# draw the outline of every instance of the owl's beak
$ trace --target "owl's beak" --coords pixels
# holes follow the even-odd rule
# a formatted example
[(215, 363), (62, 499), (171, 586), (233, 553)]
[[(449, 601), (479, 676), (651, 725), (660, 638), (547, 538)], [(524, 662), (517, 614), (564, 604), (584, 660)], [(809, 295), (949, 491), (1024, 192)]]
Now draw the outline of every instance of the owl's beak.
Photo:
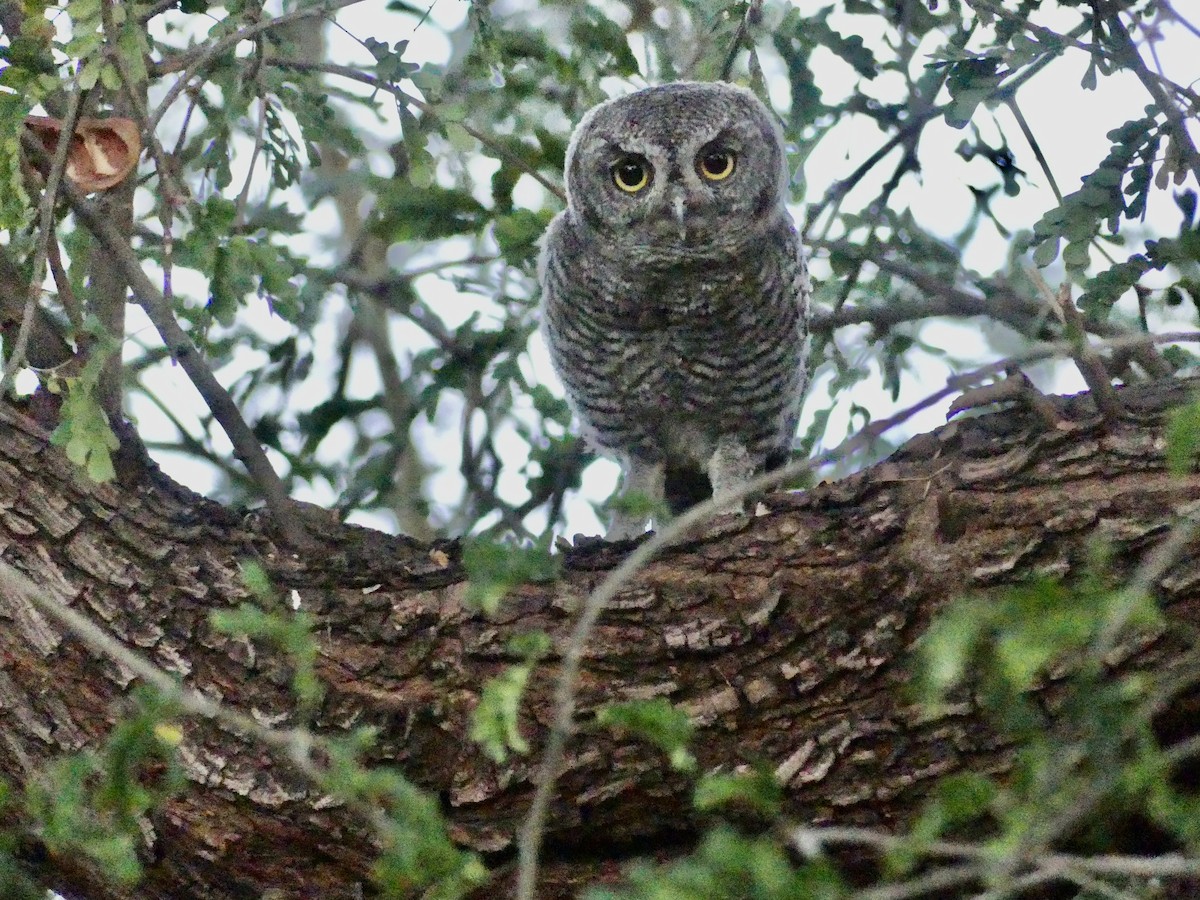
[(672, 200), (673, 209), (676, 221), (679, 227), (679, 232), (680, 240), (686, 240), (686, 225), (685, 221), (687, 212), (686, 205), (686, 199), (682, 193), (677, 193)]

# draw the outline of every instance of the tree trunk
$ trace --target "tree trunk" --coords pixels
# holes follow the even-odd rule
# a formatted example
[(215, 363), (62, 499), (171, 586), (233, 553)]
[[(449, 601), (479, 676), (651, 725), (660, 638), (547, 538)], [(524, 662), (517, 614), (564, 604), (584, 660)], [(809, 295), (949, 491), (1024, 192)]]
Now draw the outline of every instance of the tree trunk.
[[(926, 718), (903, 697), (907, 651), (934, 614), (956, 599), (1039, 575), (1070, 577), (1084, 565), (1094, 540), (1109, 542), (1118, 572), (1130, 570), (1200, 496), (1200, 476), (1168, 476), (1160, 410), (1186, 400), (1187, 384), (1164, 382), (1120, 393), (1137, 420), (1100, 424), (1085, 396), (1060, 404), (1073, 424), (1056, 428), (1014, 410), (960, 421), (913, 440), (889, 460), (841, 482), (768, 498), (769, 514), (750, 519), (733, 534), (679, 546), (651, 565), (606, 610), (586, 654), (580, 689), (579, 724), (550, 815), (543, 896), (569, 896), (638, 854), (666, 858), (684, 851), (701, 823), (690, 807), (690, 779), (672, 772), (656, 749), (589, 724), (596, 707), (614, 700), (663, 696), (689, 712), (698, 728), (694, 748), (702, 772), (767, 762), (786, 786), (788, 813), (803, 822), (897, 826), (913, 814), (936, 777), (959, 770), (1004, 771), (1008, 753), (967, 701), (935, 721)], [(523, 705), (523, 731), (534, 751), (500, 766), (487, 761), (468, 737), (469, 718), (484, 683), (510, 663), (504, 643), (515, 634), (542, 629), (562, 648), (581, 600), (601, 581), (619, 554), (608, 548), (572, 552), (560, 582), (519, 587), (491, 620), (468, 610), (455, 544), (428, 545), (332, 524), (322, 553), (301, 559), (275, 545), (257, 524), (152, 474), (135, 486), (93, 485), (27, 420), (8, 407), (0, 413), (0, 558), (149, 660), (210, 697), (280, 727), (296, 723), (286, 667), (274, 650), (216, 632), (208, 614), (252, 599), (238, 568), (247, 558), (261, 561), (278, 589), (316, 617), (326, 693), (315, 722), (322, 733), (377, 725), (376, 762), (393, 765), (441, 799), (455, 839), (508, 870), (552, 713), (555, 657), (538, 666)], [(374, 849), (355, 813), (320, 796), (285, 761), (205, 720), (187, 720), (181, 749), (190, 787), (147, 823), (146, 881), (132, 889), (106, 885), (81, 861), (31, 853), (31, 864), (67, 896), (160, 898), (278, 896), (349, 898), (366, 878)], [(128, 707), (122, 700), (136, 680), (124, 667), (93, 653), (18, 597), (0, 597), (0, 775), (22, 785), (54, 756), (98, 742)], [(1168, 615), (1200, 625), (1200, 557), (1193, 547), (1158, 586)], [(1160, 635), (1128, 648), (1120, 666), (1163, 666), (1179, 648)]]

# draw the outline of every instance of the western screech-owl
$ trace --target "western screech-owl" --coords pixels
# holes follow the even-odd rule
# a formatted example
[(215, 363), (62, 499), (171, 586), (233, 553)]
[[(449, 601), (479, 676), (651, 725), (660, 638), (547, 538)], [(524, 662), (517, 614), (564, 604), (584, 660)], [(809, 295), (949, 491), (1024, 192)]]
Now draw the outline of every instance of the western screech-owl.
[[(774, 116), (750, 91), (724, 83), (677, 82), (643, 90), (599, 105), (586, 114), (574, 132), (566, 155), (567, 208), (547, 227), (539, 269), (543, 298), (543, 325), (551, 356), (588, 441), (623, 464), (623, 494), (667, 501), (675, 513), (712, 494), (719, 500), (760, 472), (782, 465), (789, 454), (805, 389), (810, 287), (802, 247), (785, 202), (789, 180), (782, 136)], [(611, 540), (634, 537), (646, 530), (646, 515), (618, 511), (606, 536)]]

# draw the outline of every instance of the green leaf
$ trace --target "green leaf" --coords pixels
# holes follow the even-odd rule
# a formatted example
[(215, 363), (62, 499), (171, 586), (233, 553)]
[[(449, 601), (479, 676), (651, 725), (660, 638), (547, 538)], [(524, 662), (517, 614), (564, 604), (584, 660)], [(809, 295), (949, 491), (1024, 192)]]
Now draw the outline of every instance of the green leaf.
[(480, 745), (488, 757), (501, 764), (507, 760), (510, 751), (520, 754), (529, 753), (529, 744), (519, 732), (519, 708), (533, 668), (552, 648), (551, 638), (542, 631), (520, 634), (509, 641), (506, 648), (508, 653), (521, 656), (523, 661), (508, 667), (498, 676), (489, 680), (484, 686), (479, 702), (473, 712), (469, 736)]
[(375, 229), (378, 234), (396, 242), (437, 238), (477, 232), (487, 220), (487, 210), (466, 191), (431, 185), (421, 188), (398, 179), (381, 183), (379, 219)]
[(1063, 262), (1069, 270), (1078, 271), (1086, 269), (1090, 261), (1090, 252), (1087, 242), (1080, 241), (1068, 244), (1062, 253)]
[[(225, 634), (240, 635), (270, 642), (286, 654), (292, 667), (291, 688), (297, 699), (300, 718), (306, 718), (314, 712), (324, 697), (325, 689), (316, 672), (319, 648), (313, 635), (314, 619), (308, 612), (287, 610), (267, 611), (250, 603), (243, 603), (235, 610), (213, 610), (208, 618), (214, 629)], [(243, 577), (252, 585), (258, 580), (252, 565), (243, 569)]]
[(602, 707), (597, 714), (597, 720), (600, 725), (623, 730), (650, 742), (666, 753), (672, 767), (680, 771), (689, 771), (695, 767), (695, 759), (688, 747), (695, 729), (686, 713), (675, 707), (663, 698), (645, 699), (612, 704)]
[(1060, 243), (1059, 239), (1055, 239), (1047, 240), (1038, 245), (1033, 255), (1033, 261), (1036, 266), (1043, 268), (1050, 265), (1057, 257), (1059, 251)]
[(446, 823), (436, 799), (418, 788), (397, 770), (379, 766), (365, 767), (358, 758), (375, 743), (375, 733), (369, 729), (359, 729), (346, 737), (326, 742), (329, 764), (323, 787), (335, 796), (356, 805), (379, 810), (376, 835), (381, 850), (372, 868), (372, 877), (380, 896), (397, 899), (419, 895), (435, 898), (459, 898), (488, 880), (487, 871), (475, 855), (459, 850), (449, 838)]
[(1185, 475), (1192, 471), (1200, 454), (1200, 401), (1195, 401), (1170, 412), (1166, 432), (1167, 446), (1166, 450), (1168, 469), (1173, 475)]
[(704, 776), (696, 786), (693, 803), (698, 810), (706, 812), (729, 806), (744, 806), (755, 810), (767, 817), (776, 817), (781, 814), (783, 791), (773, 773), (767, 770), (757, 770), (750, 774), (733, 774), (717, 773)]
[(560, 560), (549, 553), (550, 535), (535, 543), (522, 545), (508, 540), (495, 541), (483, 538), (473, 538), (464, 543), (462, 561), (468, 580), (467, 600), (470, 604), (491, 614), (498, 610), (500, 601), (515, 587), (521, 584), (551, 581), (558, 577), (561, 566)]
[(530, 262), (537, 255), (537, 244), (550, 220), (552, 214), (548, 211), (536, 212), (519, 209), (509, 215), (497, 217), (493, 224), (493, 233), (501, 252), (507, 261), (514, 264), (522, 264)]
[(624, 30), (595, 7), (588, 5), (579, 5), (571, 23), (571, 37), (580, 47), (587, 48), (589, 52), (603, 51), (610, 55), (607, 68), (610, 73), (628, 77), (638, 74), (639, 68), (636, 58), (630, 49)]
[(24, 120), (31, 110), (34, 97), (21, 93), (11, 93), (0, 91), (0, 229), (15, 229), (23, 227), (33, 214), (33, 208), (25, 188), (25, 181), (21, 171), (20, 135), (24, 132)]
[(67, 390), (60, 412), (60, 422), (51, 435), (51, 443), (62, 448), (71, 461), (85, 470), (91, 480), (102, 483), (116, 477), (111, 454), (121, 446), (96, 396), (97, 384), (103, 361), (108, 356), (103, 352), (96, 352), (91, 358), (79, 377), (60, 379)]
[(500, 675), (485, 683), (479, 702), (473, 713), (469, 735), (471, 739), (479, 744), (487, 756), (497, 763), (505, 763), (510, 751), (520, 754), (529, 753), (529, 744), (519, 731), (518, 712), (531, 670), (531, 665), (515, 665), (509, 667)]
[(977, 106), (990, 98), (1002, 80), (998, 58), (983, 56), (967, 59), (951, 64), (946, 84), (952, 99), (944, 114), (948, 124), (955, 128), (964, 128), (970, 121)]
[(56, 855), (80, 854), (95, 863), (107, 877), (123, 885), (133, 885), (143, 874), (137, 851), (144, 844), (141, 826), (148, 813), (182, 790), (185, 780), (175, 756), (177, 745), (159, 739), (160, 729), (177, 711), (173, 703), (163, 701), (151, 691), (140, 687), (133, 694), (134, 709), (121, 719), (100, 748), (66, 756), (54, 761), (38, 778), (29, 780), (24, 811), (47, 847)]
[(937, 782), (935, 789), (912, 828), (909, 840), (888, 854), (887, 867), (892, 876), (910, 872), (920, 861), (928, 845), (949, 832), (981, 819), (989, 813), (999, 796), (999, 789), (992, 780), (979, 773), (964, 772), (950, 775)]
[(922, 702), (928, 705), (938, 705), (949, 690), (960, 683), (967, 673), (972, 654), (989, 618), (979, 602), (958, 602), (934, 621), (918, 643), (919, 659), (919, 677), (916, 683)]

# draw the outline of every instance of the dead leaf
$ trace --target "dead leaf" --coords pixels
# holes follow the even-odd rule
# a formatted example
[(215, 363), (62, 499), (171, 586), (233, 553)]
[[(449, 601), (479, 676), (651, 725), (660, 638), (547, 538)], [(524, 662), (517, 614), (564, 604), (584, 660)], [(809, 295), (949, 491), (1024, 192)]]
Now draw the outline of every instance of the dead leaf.
[[(107, 190), (123, 181), (136, 165), (142, 148), (138, 126), (129, 118), (114, 117), (110, 118), (82, 118), (78, 121), (68, 153), (66, 176), (86, 193)], [(61, 119), (42, 116), (27, 116), (25, 125), (42, 143), (48, 153), (53, 155), (62, 129)], [(37, 165), (43, 175), (49, 174), (42, 165)]]

